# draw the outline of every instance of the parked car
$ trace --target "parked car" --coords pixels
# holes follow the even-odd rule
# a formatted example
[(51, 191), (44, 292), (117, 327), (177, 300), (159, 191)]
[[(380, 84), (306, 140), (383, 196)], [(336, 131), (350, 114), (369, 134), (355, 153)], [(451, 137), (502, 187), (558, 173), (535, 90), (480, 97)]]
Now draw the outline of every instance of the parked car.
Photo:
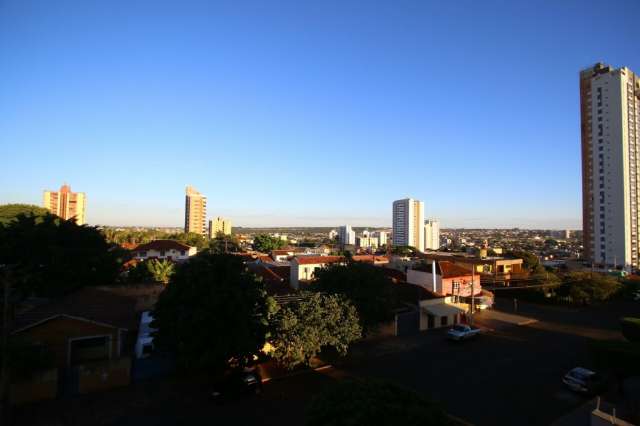
[(571, 390), (575, 392), (587, 394), (594, 394), (603, 390), (605, 386), (605, 382), (602, 376), (588, 369), (580, 367), (576, 367), (569, 371), (562, 379), (563, 383)]
[(480, 333), (480, 329), (466, 325), (459, 324), (452, 327), (447, 333), (448, 339), (458, 341), (470, 339), (476, 337)]
[(236, 398), (248, 395), (254, 395), (262, 393), (262, 377), (256, 369), (243, 369), (241, 370), (235, 370), (229, 373), (219, 382), (215, 385), (211, 395), (217, 401)]

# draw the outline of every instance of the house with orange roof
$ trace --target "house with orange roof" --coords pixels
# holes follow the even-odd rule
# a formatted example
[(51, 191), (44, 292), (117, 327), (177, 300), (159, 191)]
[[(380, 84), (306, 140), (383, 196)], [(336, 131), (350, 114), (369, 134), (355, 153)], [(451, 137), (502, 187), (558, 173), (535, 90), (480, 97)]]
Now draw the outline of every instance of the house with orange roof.
[(296, 256), (291, 259), (290, 264), (290, 284), (293, 289), (300, 289), (300, 281), (309, 282), (315, 278), (315, 272), (320, 269), (328, 265), (338, 263), (340, 264), (345, 262), (345, 258), (341, 256), (322, 256), (311, 255), (307, 256)]

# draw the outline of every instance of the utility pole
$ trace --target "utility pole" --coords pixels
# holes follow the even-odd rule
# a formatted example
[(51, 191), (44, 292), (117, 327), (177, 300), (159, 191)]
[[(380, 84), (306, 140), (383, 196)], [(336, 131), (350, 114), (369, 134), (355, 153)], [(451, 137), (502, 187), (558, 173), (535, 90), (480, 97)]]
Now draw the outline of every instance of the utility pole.
[(473, 325), (474, 324), (473, 317), (475, 310), (474, 286), (475, 274), (475, 264), (476, 263), (472, 264), (472, 270), (471, 291), (471, 310), (470, 321), (471, 325)]

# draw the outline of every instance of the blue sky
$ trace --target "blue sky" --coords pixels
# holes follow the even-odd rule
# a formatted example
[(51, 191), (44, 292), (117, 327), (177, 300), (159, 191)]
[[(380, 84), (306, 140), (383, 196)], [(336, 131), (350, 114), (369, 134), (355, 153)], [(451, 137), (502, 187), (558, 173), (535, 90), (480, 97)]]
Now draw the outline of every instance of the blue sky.
[(410, 196), (425, 201), (427, 215), (440, 218), (444, 227), (491, 227), (576, 228), (581, 226), (578, 71), (598, 60), (640, 72), (637, 23), (640, 1), (623, 1), (341, 1), (52, 1), (4, 0), (0, 6), (0, 202), (40, 203), (43, 189), (56, 189), (64, 182), (87, 194), (90, 224), (182, 226), (185, 185), (191, 184), (208, 196), (209, 216), (229, 216), (237, 226), (390, 225), (392, 200)]

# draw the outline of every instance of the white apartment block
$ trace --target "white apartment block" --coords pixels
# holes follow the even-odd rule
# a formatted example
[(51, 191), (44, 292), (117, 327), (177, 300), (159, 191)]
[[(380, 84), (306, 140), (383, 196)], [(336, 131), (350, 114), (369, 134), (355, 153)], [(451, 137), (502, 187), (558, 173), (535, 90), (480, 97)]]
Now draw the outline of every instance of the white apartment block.
[(638, 228), (640, 217), (638, 206), (640, 183), (640, 142), (638, 134), (640, 130), (640, 78), (626, 67), (615, 69), (602, 63), (580, 72), (583, 191), (583, 226), (585, 258), (595, 263), (610, 266), (623, 266), (628, 269), (639, 267), (638, 247), (640, 243)]
[(440, 222), (435, 219), (429, 219), (424, 222), (425, 232), (425, 249), (432, 250), (438, 250), (440, 247)]
[(338, 227), (338, 237), (341, 245), (356, 245), (356, 236), (355, 232), (350, 225), (346, 225)]
[(422, 252), (425, 250), (424, 219), (424, 203), (420, 201), (409, 198), (393, 202), (393, 216), (392, 220), (393, 230), (393, 246), (412, 246)]
[(382, 246), (387, 244), (388, 237), (388, 233), (385, 231), (376, 231), (372, 233), (372, 237), (377, 237), (379, 246)]

